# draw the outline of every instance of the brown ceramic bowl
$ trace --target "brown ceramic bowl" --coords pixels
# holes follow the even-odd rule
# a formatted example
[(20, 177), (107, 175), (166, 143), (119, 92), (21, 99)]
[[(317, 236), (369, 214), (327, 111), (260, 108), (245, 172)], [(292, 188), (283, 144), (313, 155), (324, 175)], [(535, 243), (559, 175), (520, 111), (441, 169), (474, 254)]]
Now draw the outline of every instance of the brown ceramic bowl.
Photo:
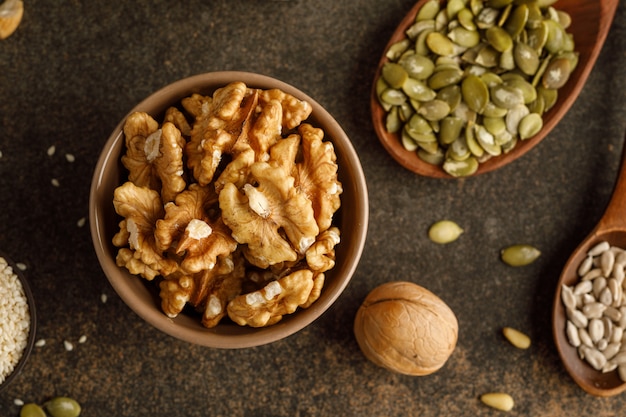
[[(596, 61), (605, 40), (619, 0), (561, 0), (554, 4), (556, 8), (570, 14), (573, 24), (566, 30), (573, 35), (576, 45), (575, 49), (579, 54), (579, 62), (566, 83), (559, 91), (558, 99), (555, 105), (543, 115), (543, 128), (534, 136), (517, 144), (509, 153), (494, 157), (480, 164), (473, 176), (496, 170), (526, 154), (547, 136), (569, 110), (580, 93)], [(421, 160), (414, 151), (409, 151), (404, 148), (398, 134), (386, 132), (384, 120), (386, 113), (378, 100), (376, 90), (376, 81), (380, 76), (382, 67), (388, 60), (385, 55), (390, 46), (404, 38), (406, 29), (414, 23), (416, 14), (428, 0), (419, 0), (404, 17), (392, 35), (379, 62), (371, 91), (370, 102), (373, 124), (380, 141), (389, 154), (402, 166), (422, 176), (438, 178), (453, 178), (439, 166), (429, 164)], [(445, 0), (440, 1), (445, 5)]]
[(19, 375), (25, 366), (28, 359), (32, 351), (35, 342), (36, 328), (36, 311), (34, 297), (30, 287), (30, 285), (25, 275), (8, 256), (1, 252), (0, 253), (0, 257), (4, 258), (4, 259), (12, 269), (14, 274), (17, 276), (21, 284), (28, 303), (30, 318), (29, 334), (27, 339), (27, 343), (18, 362), (15, 366), (11, 374), (7, 375), (3, 382), (0, 383), (0, 393), (11, 384)]
[(181, 99), (195, 93), (210, 95), (216, 89), (234, 81), (242, 81), (249, 87), (266, 89), (277, 88), (311, 104), (313, 111), (307, 122), (325, 130), (325, 138), (333, 142), (337, 156), (339, 179), (343, 185), (342, 205), (334, 217), (334, 222), (341, 230), (341, 242), (336, 248), (336, 266), (326, 273), (326, 281), (320, 297), (313, 305), (306, 309), (299, 309), (276, 324), (262, 328), (243, 327), (224, 320), (214, 328), (209, 329), (202, 327), (199, 317), (182, 313), (172, 320), (162, 312), (155, 284), (130, 274), (126, 269), (118, 267), (115, 262), (117, 250), (111, 243), (113, 235), (117, 232), (120, 219), (115, 212), (113, 205), (113, 191), (125, 181), (126, 171), (120, 163), (124, 141), (122, 128), (125, 118), (119, 123), (105, 144), (95, 169), (90, 195), (90, 227), (97, 257), (106, 276), (117, 293), (132, 310), (151, 325), (170, 335), (185, 341), (205, 346), (221, 348), (243, 348), (267, 344), (289, 336), (310, 324), (326, 311), (340, 295), (349, 282), (355, 271), (363, 249), (367, 232), (369, 211), (366, 183), (360, 162), (350, 140), (337, 122), (322, 106), (301, 91), (281, 81), (265, 76), (251, 73), (230, 71), (201, 74), (177, 81), (159, 90), (141, 102), (130, 111), (146, 111), (159, 121), (167, 107), (180, 103)]

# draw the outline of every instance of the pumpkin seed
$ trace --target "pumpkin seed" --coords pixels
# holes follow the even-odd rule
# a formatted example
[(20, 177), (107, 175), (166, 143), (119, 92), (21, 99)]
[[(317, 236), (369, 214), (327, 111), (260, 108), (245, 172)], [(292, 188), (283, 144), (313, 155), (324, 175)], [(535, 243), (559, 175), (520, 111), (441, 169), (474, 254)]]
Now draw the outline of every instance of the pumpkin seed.
[(425, 80), (432, 75), (435, 65), (430, 58), (414, 53), (412, 54), (406, 55), (399, 59), (398, 63), (404, 68), (408, 75), (408, 76), (417, 80)]
[(481, 113), (489, 100), (489, 90), (483, 80), (474, 75), (469, 75), (462, 81), (461, 90), (463, 99), (470, 109), (478, 113)]
[(407, 51), (411, 44), (410, 40), (408, 38), (404, 38), (390, 46), (387, 51), (386, 56), (389, 60), (394, 61), (398, 60), (402, 55), (403, 53)]
[(391, 88), (388, 88), (381, 93), (380, 97), (381, 101), (385, 103), (393, 106), (397, 106), (401, 105), (407, 101), (407, 96), (400, 90), (395, 89)]
[(464, 230), (456, 223), (450, 220), (441, 220), (431, 225), (428, 232), (429, 239), (435, 243), (441, 244), (445, 244), (450, 243), (458, 239)]
[(438, 32), (431, 32), (426, 38), (426, 43), (429, 49), (436, 54), (443, 56), (453, 56), (456, 49), (453, 42), (446, 36)]
[(529, 12), (528, 5), (524, 4), (516, 6), (509, 16), (504, 26), (504, 27), (513, 39), (517, 38), (524, 29), (528, 20)]
[(458, 84), (463, 77), (463, 72), (458, 68), (445, 69), (437, 71), (428, 79), (428, 86), (434, 90), (438, 90), (448, 86)]
[(530, 113), (521, 119), (518, 127), (518, 131), (520, 139), (524, 140), (530, 138), (534, 136), (542, 129), (543, 125), (543, 120), (540, 114), (534, 113)]
[(511, 109), (519, 105), (524, 103), (524, 97), (522, 91), (519, 89), (506, 84), (502, 84), (491, 87), (490, 92), (490, 96), (495, 105), (499, 107), (507, 109)]
[(416, 21), (434, 19), (440, 10), (440, 0), (430, 0), (421, 7), (416, 16)]
[(391, 88), (400, 89), (408, 78), (408, 74), (406, 70), (399, 64), (390, 62), (386, 62), (383, 66), (381, 70), (383, 78)]
[(454, 177), (462, 177), (471, 175), (475, 173), (478, 168), (478, 162), (475, 158), (470, 156), (466, 159), (462, 161), (457, 161), (450, 159), (444, 160), (442, 167), (447, 173)]
[(501, 252), (501, 259), (508, 265), (517, 267), (529, 265), (539, 257), (541, 253), (538, 249), (530, 245), (524, 244), (516, 244), (503, 249)]
[(67, 397), (56, 397), (45, 403), (44, 407), (49, 414), (53, 417), (79, 417), (81, 410), (81, 408), (78, 402), (71, 398)]
[(38, 405), (34, 403), (27, 403), (22, 406), (20, 410), (20, 417), (46, 417), (46, 415), (43, 409)]
[(568, 80), (572, 70), (571, 66), (571, 62), (568, 58), (560, 57), (552, 60), (547, 67), (542, 78), (542, 85), (548, 89), (560, 89)]
[(432, 121), (437, 121), (442, 119), (450, 113), (450, 106), (444, 100), (434, 99), (421, 104), (423, 105), (416, 111), (427, 120)]
[(513, 47), (513, 42), (510, 34), (505, 30), (498, 26), (492, 26), (485, 31), (485, 35), (488, 42), (496, 51), (501, 52), (508, 50)]

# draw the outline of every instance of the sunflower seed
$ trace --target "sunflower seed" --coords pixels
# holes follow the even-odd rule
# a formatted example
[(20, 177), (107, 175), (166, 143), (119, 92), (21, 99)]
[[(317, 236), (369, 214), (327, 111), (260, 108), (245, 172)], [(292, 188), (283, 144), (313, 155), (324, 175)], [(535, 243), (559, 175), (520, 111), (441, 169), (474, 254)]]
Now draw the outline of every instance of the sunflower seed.
[(581, 345), (581, 341), (578, 328), (569, 320), (567, 321), (566, 330), (566, 335), (567, 333), (569, 343), (574, 347), (578, 347)]

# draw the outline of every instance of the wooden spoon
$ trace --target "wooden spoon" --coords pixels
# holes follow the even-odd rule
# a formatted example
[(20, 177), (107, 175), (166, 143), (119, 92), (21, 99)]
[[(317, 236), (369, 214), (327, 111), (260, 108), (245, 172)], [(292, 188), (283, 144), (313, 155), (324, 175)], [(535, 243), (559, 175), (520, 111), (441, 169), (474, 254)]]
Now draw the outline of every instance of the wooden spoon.
[[(596, 60), (603, 45), (614, 16), (619, 0), (560, 0), (554, 5), (558, 10), (562, 10), (570, 14), (573, 24), (566, 30), (574, 35), (575, 49), (579, 54), (579, 63), (564, 87), (560, 89), (557, 104), (543, 116), (544, 127), (537, 135), (524, 141), (519, 141), (515, 148), (508, 153), (491, 159), (479, 165), (476, 175), (497, 169), (519, 158), (543, 140), (567, 112), (578, 96)], [(453, 178), (439, 166), (429, 164), (421, 160), (415, 152), (407, 151), (402, 145), (398, 134), (385, 131), (385, 111), (378, 101), (375, 84), (380, 75), (383, 64), (388, 61), (385, 54), (389, 47), (405, 37), (405, 30), (413, 24), (417, 11), (429, 0), (419, 0), (403, 19), (389, 40), (379, 63), (371, 93), (371, 110), (374, 128), (382, 144), (395, 160), (407, 169), (424, 176), (440, 178)]]
[(565, 309), (561, 299), (562, 285), (572, 286), (579, 281), (577, 270), (590, 248), (604, 240), (614, 246), (626, 248), (626, 143), (623, 152), (620, 171), (611, 200), (602, 218), (590, 234), (578, 247), (573, 253), (564, 267), (557, 286), (553, 309), (553, 335), (558, 352), (567, 371), (579, 386), (590, 394), (604, 397), (616, 395), (626, 390), (626, 383), (620, 380), (616, 370), (605, 374), (595, 370), (585, 362), (579, 358), (577, 350), (569, 344), (565, 329), (567, 319)]

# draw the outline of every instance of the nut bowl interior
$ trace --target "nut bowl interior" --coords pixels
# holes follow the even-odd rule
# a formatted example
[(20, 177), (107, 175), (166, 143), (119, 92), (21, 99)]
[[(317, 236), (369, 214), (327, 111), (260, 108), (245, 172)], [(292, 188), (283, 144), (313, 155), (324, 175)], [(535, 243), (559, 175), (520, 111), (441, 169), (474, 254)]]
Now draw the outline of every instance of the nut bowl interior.
[(173, 319), (167, 317), (162, 311), (156, 285), (117, 266), (115, 260), (117, 250), (111, 242), (120, 220), (113, 207), (113, 192), (124, 181), (128, 174), (120, 162), (124, 145), (123, 125), (125, 118), (116, 127), (105, 144), (95, 168), (91, 187), (89, 208), (92, 239), (99, 262), (112, 287), (127, 305), (144, 320), (169, 335), (191, 343), (218, 348), (243, 348), (267, 344), (289, 336), (310, 324), (325, 312), (337, 299), (350, 281), (357, 267), (366, 239), (369, 212), (366, 183), (359, 159), (348, 137), (331, 115), (314, 100), (299, 90), (281, 81), (265, 76), (247, 72), (226, 71), (201, 74), (177, 81), (157, 91), (144, 100), (129, 112), (145, 111), (159, 121), (167, 107), (180, 103), (181, 99), (195, 93), (210, 95), (217, 89), (235, 81), (243, 81), (248, 87), (266, 89), (277, 88), (309, 103), (313, 110), (306, 122), (325, 130), (325, 140), (332, 141), (337, 155), (338, 179), (342, 183), (341, 208), (334, 214), (333, 223), (341, 229), (341, 241), (336, 248), (336, 265), (326, 273), (325, 283), (319, 299), (306, 309), (299, 309), (272, 326), (257, 328), (237, 325), (227, 320), (210, 329), (203, 327), (198, 316), (183, 312)]
[(25, 275), (8, 256), (1, 252), (0, 253), (0, 257), (2, 257), (12, 269), (14, 274), (18, 277), (19, 282), (21, 283), (24, 294), (27, 300), (30, 319), (29, 333), (28, 335), (26, 344), (19, 360), (12, 371), (0, 384), (0, 393), (6, 389), (20, 374), (24, 368), (26, 364), (34, 346), (36, 333), (36, 325), (37, 321), (36, 316), (36, 310), (34, 297), (29, 283)]

